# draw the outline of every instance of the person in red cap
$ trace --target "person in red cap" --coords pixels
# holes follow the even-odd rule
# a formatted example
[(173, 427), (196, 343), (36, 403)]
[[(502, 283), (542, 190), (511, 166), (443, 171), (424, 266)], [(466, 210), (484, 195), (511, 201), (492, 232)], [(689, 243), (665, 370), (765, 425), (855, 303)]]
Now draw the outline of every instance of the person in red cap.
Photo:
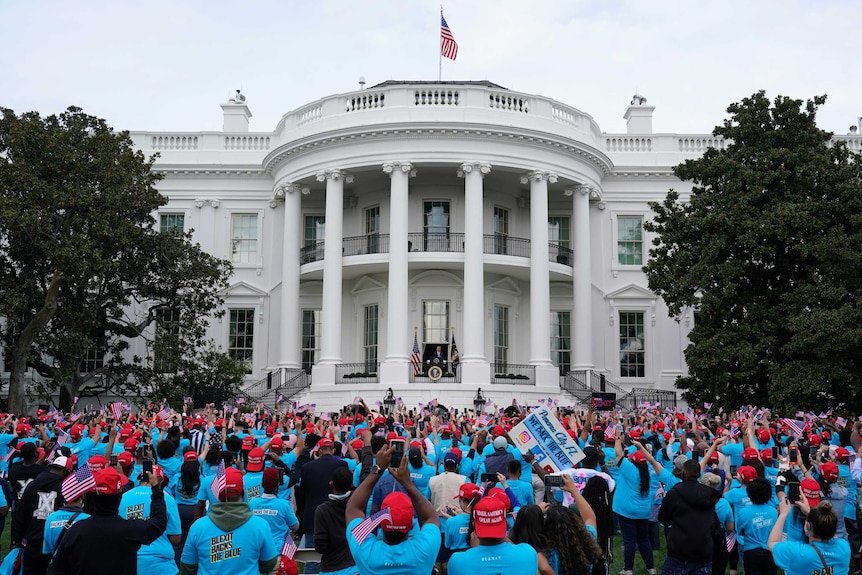
[(36, 444), (31, 442), (19, 443), (17, 448), (22, 460), (14, 461), (9, 467), (8, 476), (8, 480), (14, 499), (13, 504), (16, 506), (27, 485), (48, 468), (44, 465), (38, 462), (38, 450)]
[(628, 457), (624, 457), (621, 435), (618, 431), (615, 441), (615, 455), (620, 462), (613, 502), (613, 510), (618, 520), (623, 541), (624, 557), (622, 575), (632, 575), (636, 550), (640, 554), (650, 575), (654, 575), (655, 571), (654, 557), (650, 537), (649, 519), (655, 492), (651, 487), (647, 460), (643, 452), (638, 450)]
[(218, 492), (219, 503), (214, 504), (207, 515), (193, 523), (181, 556), (180, 572), (185, 575), (216, 575), (258, 573), (268, 573), (275, 568), (280, 557), (280, 548), (274, 546), (270, 528), (262, 518), (253, 515), (248, 504), (242, 501), (245, 492), (242, 473), (234, 467), (227, 467), (224, 474), (224, 488)]
[(514, 544), (506, 540), (507, 526), (507, 507), (502, 498), (487, 496), (479, 500), (474, 506), (472, 512), (475, 534), (479, 542), (478, 546), (452, 556), (448, 564), (448, 575), (472, 575), (490, 573), (515, 573), (532, 574), (538, 572), (538, 554), (528, 543)]
[(111, 466), (93, 474), (95, 488), (85, 496), (84, 509), (91, 516), (72, 525), (58, 546), (48, 573), (52, 575), (103, 575), (137, 572), (137, 555), (141, 546), (153, 543), (164, 533), (167, 523), (165, 500), (161, 485), (161, 479), (156, 473), (148, 474), (145, 481), (150, 487), (150, 518), (145, 520), (126, 520), (118, 514), (123, 487), (129, 480)]
[(837, 464), (832, 461), (828, 461), (817, 467), (815, 472), (805, 471), (805, 476), (816, 480), (820, 486), (821, 495), (821, 499), (831, 501), (833, 510), (839, 518), (839, 522), (837, 528), (837, 536), (843, 539), (847, 539), (847, 532), (845, 520), (848, 506), (849, 495), (848, 488), (839, 483), (840, 472)]
[[(282, 475), (277, 468), (270, 467), (263, 470), (261, 486), (264, 491), (259, 497), (249, 498), (249, 506), (253, 515), (260, 517), (267, 523), (271, 530), (273, 544), (277, 549), (281, 548), (288, 534), (298, 529), (299, 522), (295, 515), (291, 503), (277, 497)], [(248, 474), (244, 479), (248, 480)]]
[[(403, 458), (398, 469), (389, 467), (394, 449), (390, 446), (383, 446), (376, 455), (377, 464), (349, 499), (346, 507), (347, 535), (348, 545), (361, 575), (373, 575), (389, 573), (431, 573), (441, 545), (440, 523), (436, 511), (428, 500), (424, 498), (410, 479), (407, 458)], [(393, 492), (384, 499), (381, 512), (385, 512), (386, 517), (372, 517), (365, 523), (365, 508), (374, 486), (387, 468), (407, 493)], [(421, 526), (413, 536), (408, 535), (413, 527), (414, 509)], [(384, 536), (378, 537), (375, 532), (376, 524), (381, 527)]]

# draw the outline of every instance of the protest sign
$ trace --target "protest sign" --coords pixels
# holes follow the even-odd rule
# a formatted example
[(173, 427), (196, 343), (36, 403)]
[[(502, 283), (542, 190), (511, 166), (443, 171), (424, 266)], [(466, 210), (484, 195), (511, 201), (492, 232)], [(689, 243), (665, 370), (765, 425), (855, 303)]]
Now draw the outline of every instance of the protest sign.
[(509, 432), (510, 437), (516, 446), (523, 452), (529, 451), (534, 455), (537, 462), (548, 472), (555, 473), (574, 467), (584, 456), (583, 451), (569, 435), (558, 420), (546, 407), (543, 406), (535, 410)]

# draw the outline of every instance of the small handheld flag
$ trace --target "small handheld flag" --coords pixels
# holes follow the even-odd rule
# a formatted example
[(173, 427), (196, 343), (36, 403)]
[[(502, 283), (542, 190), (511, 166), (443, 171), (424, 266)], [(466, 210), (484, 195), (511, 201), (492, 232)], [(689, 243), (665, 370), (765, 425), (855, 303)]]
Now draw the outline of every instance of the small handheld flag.
[(368, 536), (375, 531), (378, 526), (387, 520), (391, 522), (391, 514), (389, 508), (386, 508), (367, 518), (354, 527), (351, 532), (359, 545), (361, 545)]

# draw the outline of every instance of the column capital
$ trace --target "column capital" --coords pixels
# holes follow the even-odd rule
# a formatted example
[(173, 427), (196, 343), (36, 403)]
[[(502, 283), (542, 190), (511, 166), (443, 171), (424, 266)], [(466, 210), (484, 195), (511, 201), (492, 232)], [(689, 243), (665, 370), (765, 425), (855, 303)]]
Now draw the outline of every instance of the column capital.
[(274, 187), (273, 191), (273, 195), (269, 204), (279, 201), (283, 201), (288, 194), (300, 193), (307, 196), (310, 192), (310, 188), (307, 186), (302, 186), (296, 183), (284, 182)]
[(317, 181), (322, 182), (328, 180), (343, 180), (347, 183), (353, 183), (354, 177), (343, 170), (339, 169), (326, 169), (316, 174)]
[(549, 171), (536, 169), (521, 176), (521, 183), (526, 184), (532, 181), (547, 181), (550, 183), (556, 183), (558, 176), (557, 174)]
[(220, 199), (216, 198), (195, 198), (194, 204), (197, 208), (201, 208), (205, 205), (209, 205), (214, 208), (218, 208), (220, 204)]
[(576, 192), (582, 195), (589, 195), (594, 191), (594, 187), (584, 184), (577, 184), (575, 185), (567, 186), (564, 191), (564, 195), (567, 197), (573, 196)]
[(383, 171), (391, 176), (394, 172), (399, 171), (406, 173), (410, 177), (415, 177), (417, 173), (412, 163), (405, 161), (387, 161), (382, 164)]
[(491, 164), (486, 162), (477, 162), (465, 162), (461, 164), (457, 173), (458, 177), (465, 177), (466, 174), (476, 171), (483, 177), (491, 171)]

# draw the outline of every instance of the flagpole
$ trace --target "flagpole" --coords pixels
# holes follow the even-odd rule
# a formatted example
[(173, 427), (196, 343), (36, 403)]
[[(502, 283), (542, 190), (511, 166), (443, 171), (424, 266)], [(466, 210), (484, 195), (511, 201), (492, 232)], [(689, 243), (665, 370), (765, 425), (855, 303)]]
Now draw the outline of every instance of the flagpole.
[[(442, 81), (442, 49), (439, 41), (438, 44), (438, 83)], [(441, 3), (440, 12), (440, 20), (442, 23), (443, 16), (443, 12), (442, 5)], [(441, 43), (442, 41), (442, 28), (441, 30)]]

